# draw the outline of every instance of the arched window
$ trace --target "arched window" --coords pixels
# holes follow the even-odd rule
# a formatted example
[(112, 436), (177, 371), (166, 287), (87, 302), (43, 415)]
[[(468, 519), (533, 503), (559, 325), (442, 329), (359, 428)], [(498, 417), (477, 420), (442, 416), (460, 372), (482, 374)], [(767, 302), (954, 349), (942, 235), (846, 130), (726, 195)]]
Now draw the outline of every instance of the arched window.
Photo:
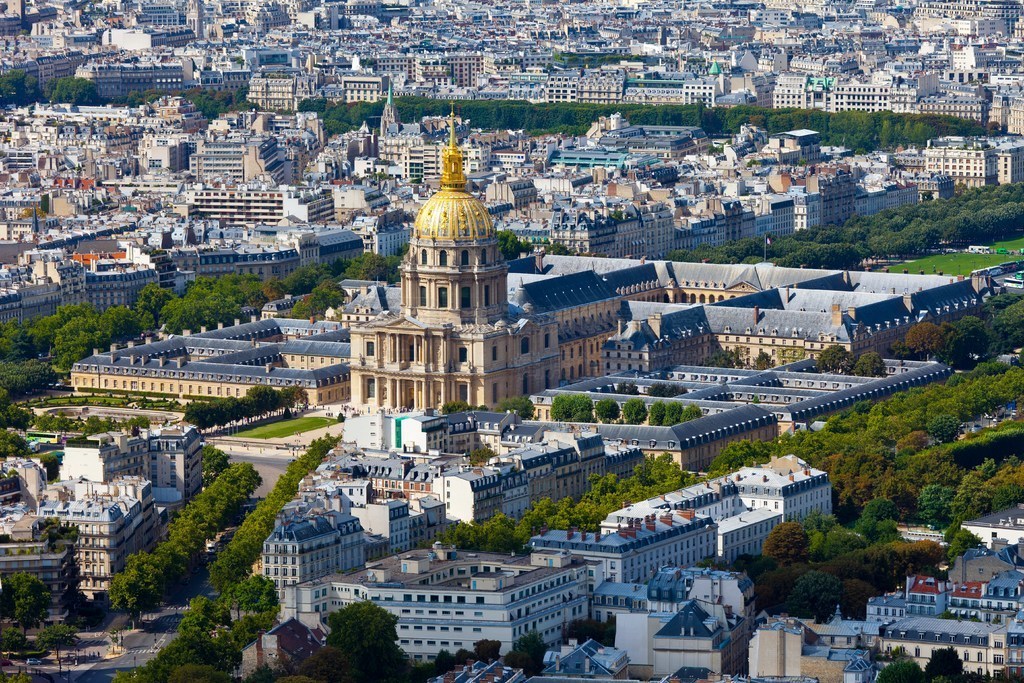
[(441, 251), (439, 255), (439, 266), (448, 266), (448, 257), (446, 251)]
[(528, 337), (524, 337), (521, 341), (521, 354), (528, 354), (530, 349), (530, 341)]
[(419, 286), (419, 305), (423, 307), (427, 306), (427, 288), (424, 286)]
[(480, 261), (482, 265), (486, 265), (487, 263), (487, 252), (485, 248), (481, 253)]
[(428, 257), (426, 249), (421, 251), (421, 256), (420, 261), (422, 265), (426, 265), (428, 261)]
[(469, 254), (468, 250), (462, 250), (460, 257), (460, 265), (465, 266), (470, 265)]

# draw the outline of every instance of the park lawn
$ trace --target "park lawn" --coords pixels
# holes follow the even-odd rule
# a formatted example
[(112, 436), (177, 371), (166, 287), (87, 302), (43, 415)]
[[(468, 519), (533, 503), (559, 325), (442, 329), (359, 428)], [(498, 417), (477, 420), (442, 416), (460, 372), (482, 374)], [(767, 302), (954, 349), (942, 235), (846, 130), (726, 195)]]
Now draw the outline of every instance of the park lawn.
[[(969, 275), (971, 271), (998, 265), (1007, 262), (1019, 260), (1021, 256), (1017, 254), (982, 254), (956, 253), (954, 254), (938, 254), (903, 263), (889, 268), (893, 272), (901, 272), (905, 268), (912, 274), (918, 274), (921, 270), (926, 274)], [(988, 246), (993, 250), (1004, 249), (1015, 252), (1024, 249), (1024, 237), (1013, 239), (981, 246)]]
[(891, 272), (899, 273), (906, 268), (910, 274), (917, 274), (922, 271), (928, 275), (941, 273), (945, 275), (969, 275), (972, 271), (1019, 259), (1021, 257), (1013, 255), (957, 253), (953, 254), (938, 254), (889, 267)]
[(246, 438), (267, 439), (285, 437), (320, 428), (337, 423), (333, 419), (322, 417), (302, 417), (263, 425), (235, 433), (231, 436)]

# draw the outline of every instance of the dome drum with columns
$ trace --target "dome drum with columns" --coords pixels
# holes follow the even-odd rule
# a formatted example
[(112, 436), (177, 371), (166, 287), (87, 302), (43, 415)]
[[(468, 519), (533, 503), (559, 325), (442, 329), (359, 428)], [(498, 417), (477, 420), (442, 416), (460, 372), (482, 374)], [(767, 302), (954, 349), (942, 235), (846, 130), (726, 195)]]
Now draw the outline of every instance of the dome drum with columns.
[(402, 267), (402, 315), (387, 315), (352, 328), (352, 396), (355, 404), (379, 407), (435, 408), (448, 401), (464, 400), (473, 405), (495, 405), (505, 398), (527, 394), (557, 384), (559, 361), (556, 322), (548, 316), (530, 316), (510, 320), (507, 293), (508, 268), (498, 248), (494, 224), (486, 207), (467, 190), (462, 154), (456, 142), (454, 113), (449, 141), (442, 153), (441, 189), (424, 204), (416, 219), (408, 253)]

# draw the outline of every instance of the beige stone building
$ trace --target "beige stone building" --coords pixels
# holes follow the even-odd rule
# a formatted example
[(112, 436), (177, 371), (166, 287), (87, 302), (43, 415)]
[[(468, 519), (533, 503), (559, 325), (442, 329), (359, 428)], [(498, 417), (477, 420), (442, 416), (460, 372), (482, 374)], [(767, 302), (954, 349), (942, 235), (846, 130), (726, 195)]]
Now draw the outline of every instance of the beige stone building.
[(558, 385), (558, 325), (552, 317), (524, 310), (520, 318), (510, 320), (506, 284), (508, 268), (499, 250), (492, 220), (483, 204), (467, 192), (462, 153), (456, 143), (453, 117), (451, 138), (443, 153), (441, 188), (422, 208), (416, 220), (408, 256), (402, 268), (401, 311), (356, 326), (351, 329), (352, 401), (360, 406), (420, 408), (435, 407), (457, 399), (476, 405), (495, 405), (503, 399)]

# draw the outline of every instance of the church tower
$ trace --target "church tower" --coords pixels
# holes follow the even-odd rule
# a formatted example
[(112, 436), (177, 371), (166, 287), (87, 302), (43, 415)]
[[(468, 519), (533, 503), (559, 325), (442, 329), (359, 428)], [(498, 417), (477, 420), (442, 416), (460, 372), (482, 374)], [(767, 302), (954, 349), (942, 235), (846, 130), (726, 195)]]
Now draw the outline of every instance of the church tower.
[(205, 24), (203, 0), (188, 0), (187, 11), (187, 17), (188, 25), (195, 35), (197, 40), (203, 40), (206, 38), (205, 31)]
[(450, 401), (464, 401), (472, 405), (495, 406), (506, 398), (529, 394), (557, 385), (560, 360), (556, 319), (527, 311), (510, 318), (507, 291), (508, 266), (499, 251), (495, 228), (487, 208), (468, 191), (463, 156), (457, 142), (453, 110), (448, 142), (443, 149), (440, 188), (421, 208), (415, 221), (408, 253), (402, 266), (400, 311), (392, 311), (351, 327), (351, 400), (355, 406), (420, 409), (437, 408)]
[(508, 268), (499, 250), (493, 222), (487, 208), (466, 190), (467, 182), (463, 166), (463, 156), (457, 144), (453, 112), (448, 144), (442, 152), (442, 173), (439, 191), (426, 202), (416, 218), (409, 252), (403, 265), (402, 292), (402, 313), (430, 324), (492, 324), (508, 315), (506, 284)]
[(393, 101), (393, 93), (391, 80), (389, 77), (388, 89), (386, 103), (381, 116), (380, 129), (380, 137), (387, 137), (394, 128), (396, 132), (400, 125), (400, 120), (399, 115)]

